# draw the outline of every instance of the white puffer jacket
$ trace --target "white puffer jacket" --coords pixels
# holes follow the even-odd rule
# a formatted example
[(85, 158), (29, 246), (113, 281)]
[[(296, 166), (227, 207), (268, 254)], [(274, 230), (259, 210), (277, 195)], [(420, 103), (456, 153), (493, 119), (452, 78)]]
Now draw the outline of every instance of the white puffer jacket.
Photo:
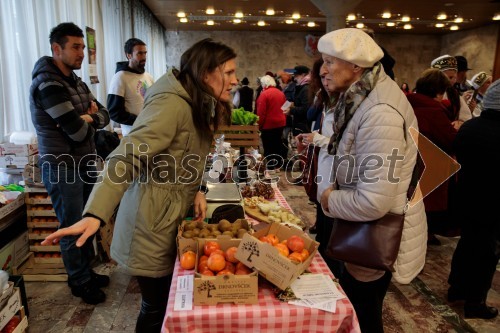
[[(355, 164), (354, 168), (348, 168), (346, 161), (336, 165), (339, 189), (332, 192), (329, 197), (329, 216), (354, 221), (370, 221), (381, 217), (388, 212), (402, 214), (405, 205), (407, 193), (417, 155), (417, 148), (409, 133), (405, 135), (404, 128), (413, 127), (418, 130), (417, 120), (407, 99), (395, 82), (382, 72), (375, 87), (358, 108), (345, 129), (337, 151), (337, 156), (349, 155), (354, 158)], [(410, 282), (424, 267), (426, 251), (427, 233), (426, 218), (423, 201), (407, 210), (401, 244), (393, 276), (397, 282), (405, 284)], [(365, 278), (379, 275), (376, 271), (349, 264), (347, 267), (349, 271), (360, 271)], [(405, 156), (403, 161), (398, 160), (394, 168), (388, 158), (396, 148), (398, 156)], [(380, 167), (374, 167), (378, 162)], [(375, 182), (370, 182), (374, 179), (379, 179)]]

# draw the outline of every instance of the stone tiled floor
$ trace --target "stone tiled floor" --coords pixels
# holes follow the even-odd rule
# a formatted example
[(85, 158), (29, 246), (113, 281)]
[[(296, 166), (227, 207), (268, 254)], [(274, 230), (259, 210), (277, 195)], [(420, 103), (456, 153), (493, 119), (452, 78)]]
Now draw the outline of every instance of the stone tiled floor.
[[(115, 332), (134, 332), (135, 323), (140, 307), (140, 293), (135, 279), (128, 276), (120, 268), (108, 263), (104, 263), (95, 268), (98, 272), (111, 275), (111, 285), (105, 289), (108, 298), (105, 303), (94, 306), (87, 305), (78, 298), (72, 296), (65, 282), (30, 282), (26, 283), (30, 314), (29, 319), (29, 333), (59, 332), (84, 333)], [(391, 284), (384, 305), (384, 319), (385, 331), (389, 333), (414, 332), (474, 332), (487, 333), (500, 332), (500, 316), (493, 320), (478, 320), (464, 319), (461, 304), (450, 304), (446, 303), (447, 277), (449, 272), (451, 256), (456, 245), (457, 238), (440, 238), (443, 244), (439, 246), (432, 246), (428, 249), (426, 266), (419, 276), (409, 285)], [(303, 188), (280, 181), (280, 188), (295, 212), (305, 221), (313, 223), (315, 216), (315, 208), (308, 204)], [(488, 303), (500, 309), (500, 272), (497, 271), (492, 289), (489, 294)]]

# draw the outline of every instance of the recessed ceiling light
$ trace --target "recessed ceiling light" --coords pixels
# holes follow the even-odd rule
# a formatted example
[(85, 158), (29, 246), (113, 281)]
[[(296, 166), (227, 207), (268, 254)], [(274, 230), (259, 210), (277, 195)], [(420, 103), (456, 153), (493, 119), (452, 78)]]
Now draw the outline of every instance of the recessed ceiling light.
[(461, 17), (458, 17), (454, 19), (454, 22), (457, 23), (461, 23), (465, 20)]
[(400, 19), (404, 22), (408, 22), (412, 19), (408, 16), (404, 16)]
[(285, 20), (285, 23), (288, 24), (293, 24), (294, 22), (294, 20), (290, 19)]
[(406, 30), (412, 29), (413, 28), (411, 24), (405, 24), (403, 28)]
[(445, 26), (443, 23), (436, 23), (435, 26), (437, 28), (441, 28)]
[(182, 18), (186, 16), (185, 12), (181, 11), (180, 10), (177, 14), (177, 17)]
[(265, 26), (266, 25), (265, 21), (261, 21), (263, 20), (259, 21), (258, 21), (257, 25), (260, 26)]
[(500, 20), (500, 14), (495, 14), (495, 17), (494, 15), (493, 20), (498, 21), (496, 20)]
[(211, 26), (215, 24), (213, 20), (208, 20), (206, 23), (206, 24)]
[(213, 8), (210, 7), (206, 9), (206, 13), (207, 15), (211, 15), (215, 14), (215, 12), (214, 8)]
[(273, 16), (271, 15), (275, 15), (275, 13), (274, 9), (267, 9), (266, 11), (266, 15)]
[(455, 31), (455, 30), (459, 30), (459, 27), (456, 25), (452, 25), (450, 28), (450, 30)]
[(385, 12), (382, 14), (382, 18), (387, 18), (387, 19), (391, 17), (391, 13), (389, 12)]
[(391, 27), (395, 26), (395, 23), (393, 22), (388, 22), (387, 21), (386, 26)]
[(437, 19), (440, 20), (445, 20), (447, 19), (447, 15), (445, 13), (441, 13), (437, 15)]
[(236, 18), (243, 18), (243, 13), (241, 12), (236, 12), (235, 15)]
[(300, 19), (301, 15), (298, 13), (293, 13), (292, 16), (292, 18), (296, 20)]
[(362, 23), (357, 23), (356, 26), (356, 28), (360, 29), (364, 28), (365, 25)]
[(315, 22), (311, 21), (307, 23), (307, 26), (310, 27), (315, 27), (316, 26)]
[(356, 15), (354, 14), (351, 14), (347, 15), (347, 20), (350, 21), (354, 20), (356, 19)]
[(185, 17), (181, 17), (183, 18), (180, 18), (180, 22), (183, 23), (187, 23), (188, 21), (189, 20)]

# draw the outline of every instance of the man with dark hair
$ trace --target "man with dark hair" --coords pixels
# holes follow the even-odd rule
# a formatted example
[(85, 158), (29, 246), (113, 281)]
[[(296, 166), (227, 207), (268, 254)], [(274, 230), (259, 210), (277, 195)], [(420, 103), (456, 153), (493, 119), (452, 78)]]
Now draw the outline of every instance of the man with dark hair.
[(466, 91), (472, 89), (472, 87), (468, 84), (467, 79), (467, 71), (471, 70), (468, 66), (468, 64), (467, 59), (463, 56), (455, 56), (455, 57), (457, 64), (457, 79), (455, 84), (454, 85), (455, 89), (461, 94)]
[(121, 62), (117, 62), (116, 72), (111, 81), (107, 99), (107, 103), (111, 119), (121, 125), (123, 135), (126, 136), (130, 131), (135, 120), (142, 109), (143, 105), (145, 92), (154, 82), (153, 78), (149, 73), (145, 72), (145, 67), (147, 51), (146, 44), (138, 38), (132, 38), (127, 40), (124, 47), (124, 51), (128, 61)]
[(244, 77), (241, 82), (242, 86), (242, 87), (237, 90), (234, 96), (233, 100), (233, 104), (235, 108), (243, 107), (246, 111), (252, 112), (253, 108), (252, 106), (253, 104), (253, 99), (254, 91), (253, 89), (249, 87), (249, 81), (247, 77)]
[[(43, 182), (48, 192), (61, 227), (71, 226), (82, 218), (82, 212), (96, 179), (94, 133), (109, 124), (109, 116), (105, 107), (98, 102), (84, 82), (72, 71), (80, 69), (83, 61), (85, 44), (82, 30), (73, 23), (62, 23), (55, 27), (50, 34), (52, 57), (44, 56), (37, 61), (32, 72), (32, 82), (30, 90), (30, 105), (32, 120), (37, 133)], [(95, 304), (105, 301), (105, 295), (99, 288), (109, 285), (109, 277), (96, 274), (89, 266), (94, 253), (92, 239), (88, 240), (83, 247), (76, 247), (77, 236), (68, 236), (61, 239), (60, 245), (63, 260), (68, 276), (68, 283), (74, 296), (81, 297), (86, 303)]]

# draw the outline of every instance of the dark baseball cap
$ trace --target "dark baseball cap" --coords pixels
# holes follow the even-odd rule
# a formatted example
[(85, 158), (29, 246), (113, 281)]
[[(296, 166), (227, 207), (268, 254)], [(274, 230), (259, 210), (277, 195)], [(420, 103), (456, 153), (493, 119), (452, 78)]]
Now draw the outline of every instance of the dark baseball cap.
[(457, 69), (459, 72), (463, 71), (467, 71), (472, 69), (468, 68), (468, 63), (466, 58), (462, 56), (455, 56), (455, 58), (457, 61)]
[(301, 74), (307, 74), (311, 71), (310, 70), (307, 66), (299, 65), (294, 67), (294, 74), (300, 75)]

